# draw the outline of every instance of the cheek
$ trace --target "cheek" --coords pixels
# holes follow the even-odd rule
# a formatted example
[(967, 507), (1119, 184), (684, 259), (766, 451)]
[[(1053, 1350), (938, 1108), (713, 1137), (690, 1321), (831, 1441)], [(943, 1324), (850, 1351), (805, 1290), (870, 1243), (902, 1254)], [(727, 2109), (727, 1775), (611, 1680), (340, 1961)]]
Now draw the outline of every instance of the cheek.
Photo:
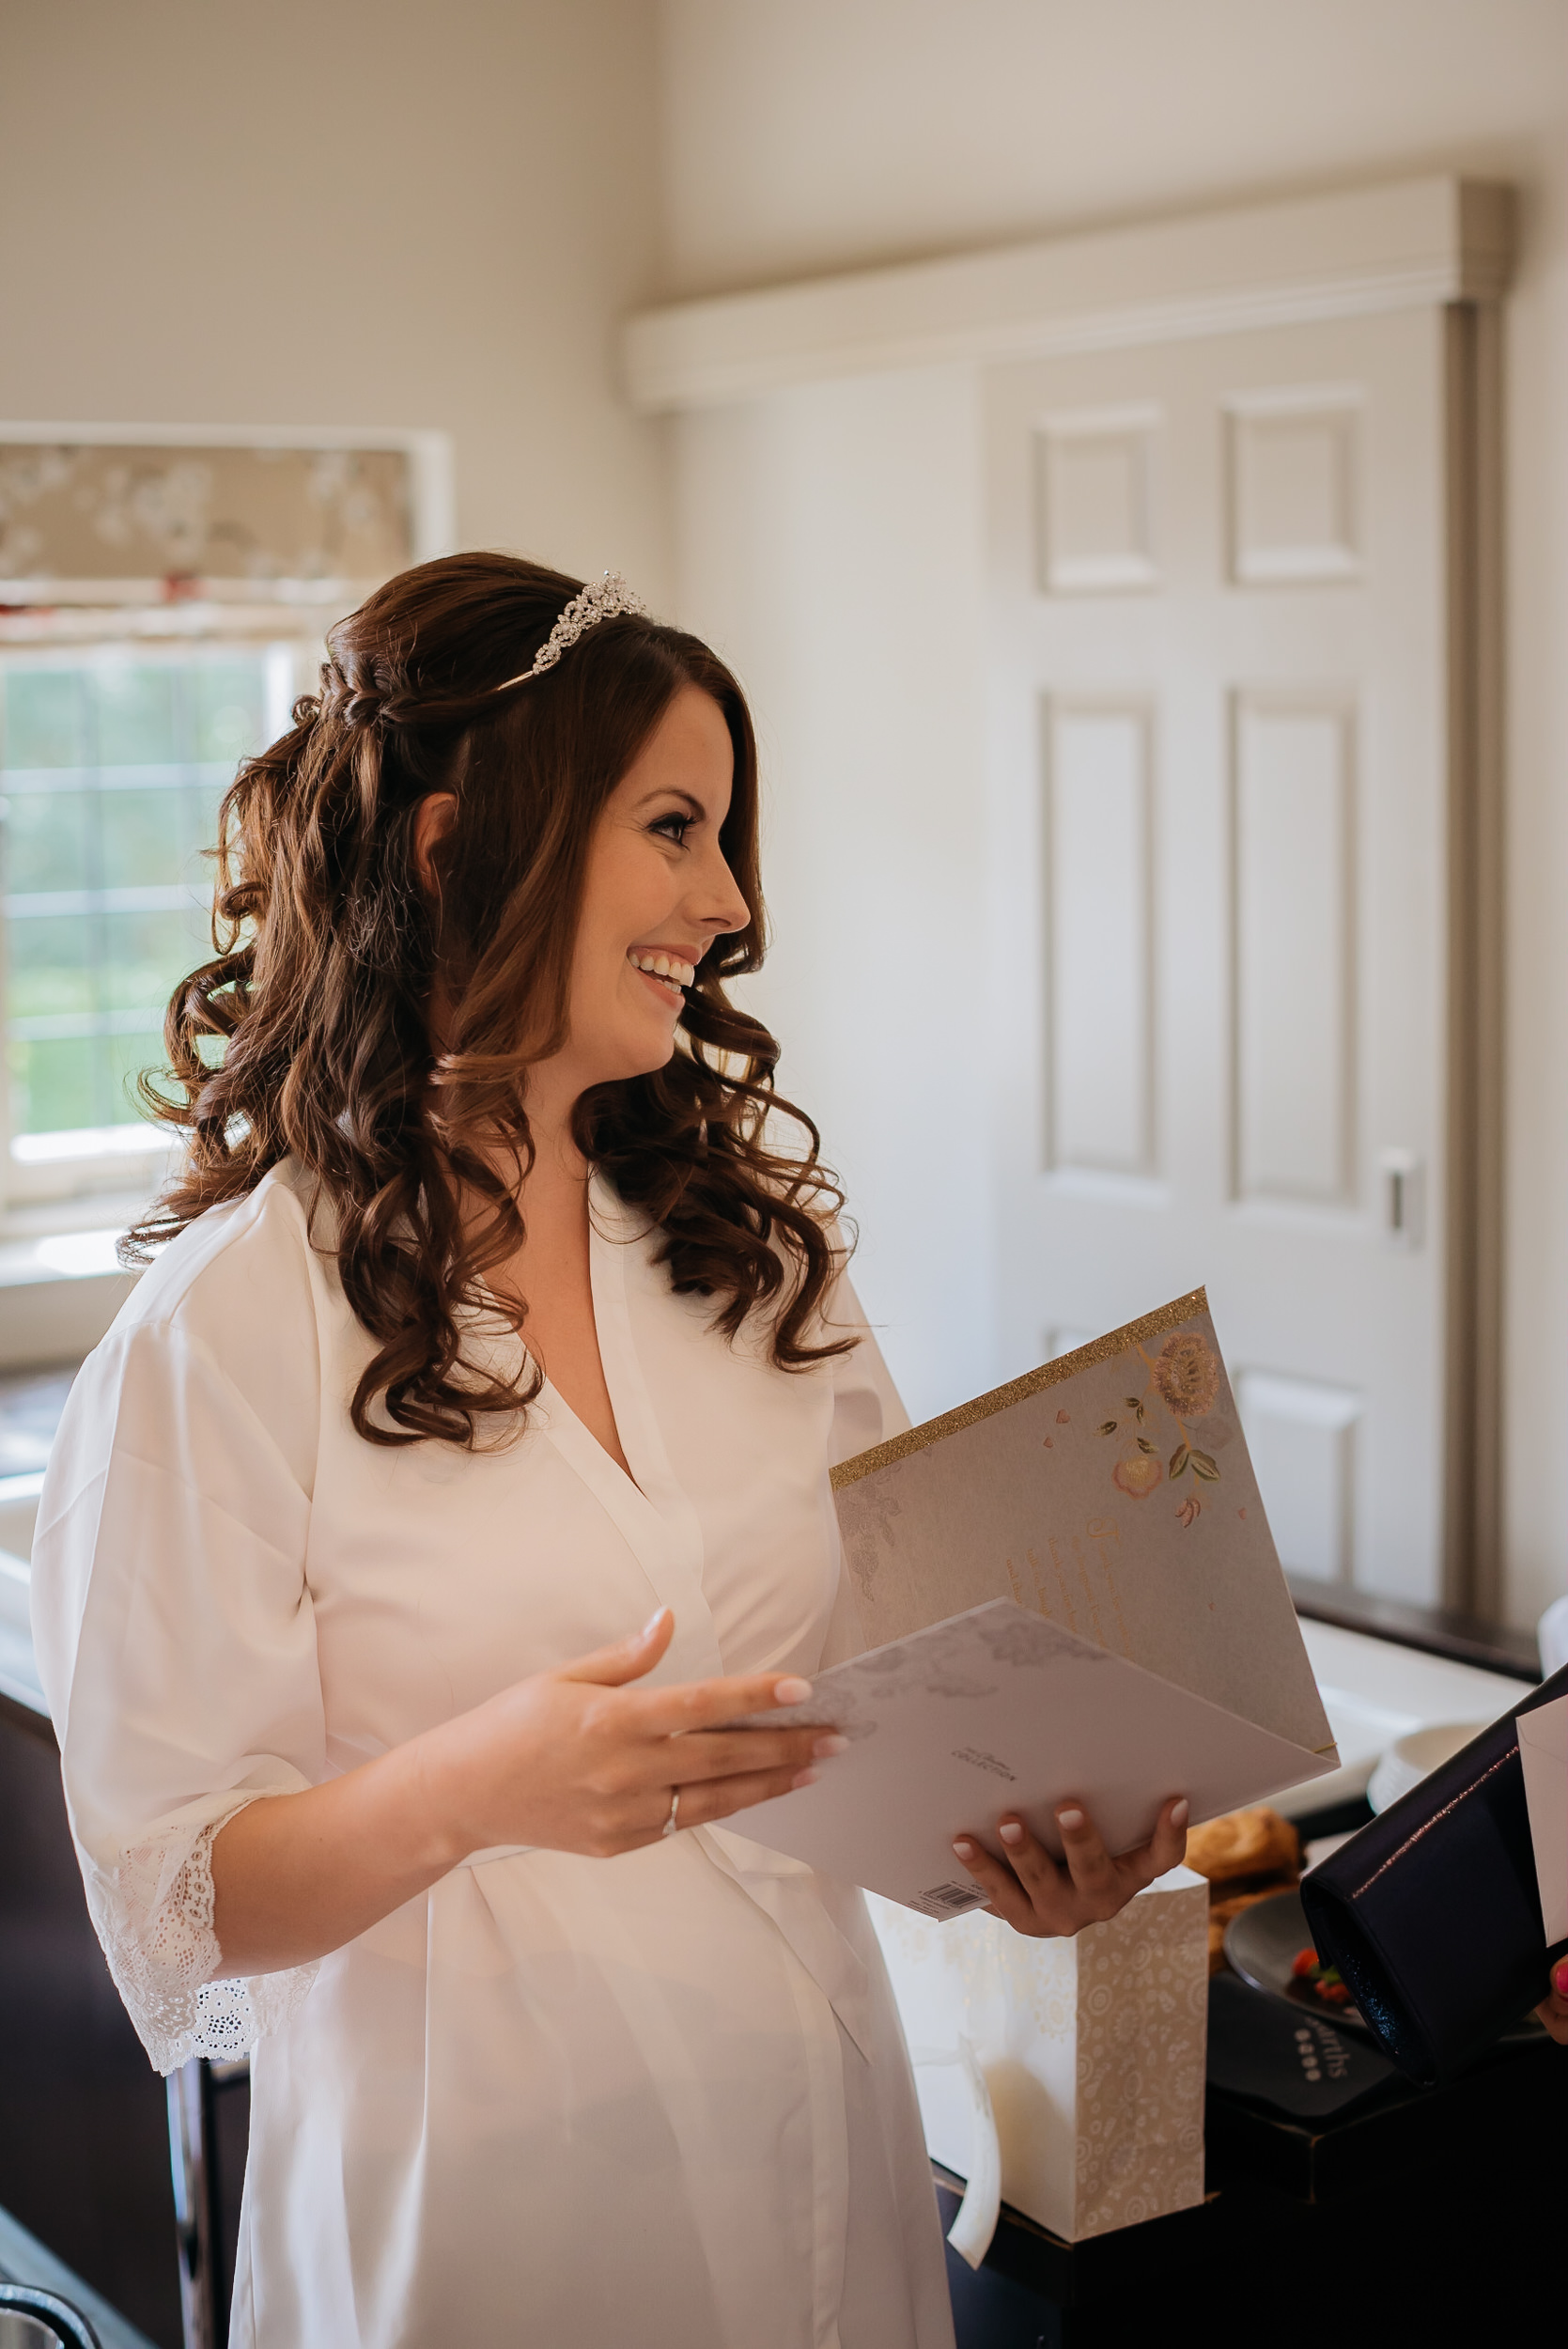
[(664, 859), (651, 842), (621, 833), (605, 844), (590, 868), (583, 907), (583, 931), (606, 946), (623, 952), (666, 917), (678, 898), (678, 889)]
[(628, 959), (628, 948), (658, 933), (678, 905), (679, 893), (664, 862), (638, 841), (616, 845), (596, 859), (585, 897), (573, 962), (572, 992), (581, 1017), (612, 1022), (660, 1017), (662, 1007)]
[(598, 926), (609, 952), (623, 957), (631, 945), (658, 937), (679, 910), (682, 894), (680, 877), (672, 871), (664, 857), (649, 846), (639, 843), (618, 863), (613, 892), (607, 891)]

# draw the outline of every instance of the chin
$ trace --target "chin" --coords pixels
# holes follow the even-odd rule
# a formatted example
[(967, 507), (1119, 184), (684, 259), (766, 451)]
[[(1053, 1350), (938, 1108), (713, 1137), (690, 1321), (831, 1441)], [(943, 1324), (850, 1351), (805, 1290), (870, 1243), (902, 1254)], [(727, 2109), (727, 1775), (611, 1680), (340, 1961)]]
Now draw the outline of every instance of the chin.
[(626, 1049), (616, 1055), (613, 1072), (609, 1071), (598, 1081), (624, 1081), (639, 1076), (654, 1073), (668, 1065), (675, 1055), (675, 1037), (673, 1030), (663, 1035), (627, 1040)]

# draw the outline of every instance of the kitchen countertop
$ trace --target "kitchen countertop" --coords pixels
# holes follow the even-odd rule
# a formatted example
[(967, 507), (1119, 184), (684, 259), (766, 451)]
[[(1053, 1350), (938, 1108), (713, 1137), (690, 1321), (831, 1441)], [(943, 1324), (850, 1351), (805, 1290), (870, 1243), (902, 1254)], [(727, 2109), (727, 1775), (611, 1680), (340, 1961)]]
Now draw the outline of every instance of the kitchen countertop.
[(1364, 1794), (1377, 1758), (1396, 1740), (1421, 1728), (1448, 1724), (1487, 1724), (1530, 1692), (1535, 1683), (1398, 1643), (1393, 1640), (1302, 1616), (1300, 1629), (1341, 1754), (1341, 1768), (1271, 1799), (1275, 1808), (1293, 1817), (1322, 1812)]

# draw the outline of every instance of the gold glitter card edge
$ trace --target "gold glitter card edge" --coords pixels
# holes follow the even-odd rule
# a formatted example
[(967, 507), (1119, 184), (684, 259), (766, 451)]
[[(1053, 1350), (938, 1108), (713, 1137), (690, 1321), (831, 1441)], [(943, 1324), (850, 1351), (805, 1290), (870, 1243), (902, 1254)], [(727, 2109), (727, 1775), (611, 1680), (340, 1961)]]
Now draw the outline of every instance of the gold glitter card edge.
[(1209, 1311), (1205, 1288), (1200, 1287), (1141, 1317), (954, 1409), (894, 1437), (832, 1468), (831, 1486), (835, 1492), (1063, 1381)]

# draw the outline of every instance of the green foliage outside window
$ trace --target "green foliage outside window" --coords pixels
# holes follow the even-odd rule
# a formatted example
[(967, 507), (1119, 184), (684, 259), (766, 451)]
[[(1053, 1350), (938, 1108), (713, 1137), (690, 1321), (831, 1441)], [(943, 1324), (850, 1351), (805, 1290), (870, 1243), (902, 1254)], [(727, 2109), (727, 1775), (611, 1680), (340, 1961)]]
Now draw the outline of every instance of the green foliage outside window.
[(163, 1011), (175, 982), (207, 954), (217, 806), (240, 758), (266, 741), (266, 656), (230, 654), (165, 661), (130, 656), (72, 665), (8, 663), (0, 671), (0, 793), (3, 797), (4, 1008), (13, 1136), (118, 1125), (135, 1119), (134, 1075), (161, 1063)]

